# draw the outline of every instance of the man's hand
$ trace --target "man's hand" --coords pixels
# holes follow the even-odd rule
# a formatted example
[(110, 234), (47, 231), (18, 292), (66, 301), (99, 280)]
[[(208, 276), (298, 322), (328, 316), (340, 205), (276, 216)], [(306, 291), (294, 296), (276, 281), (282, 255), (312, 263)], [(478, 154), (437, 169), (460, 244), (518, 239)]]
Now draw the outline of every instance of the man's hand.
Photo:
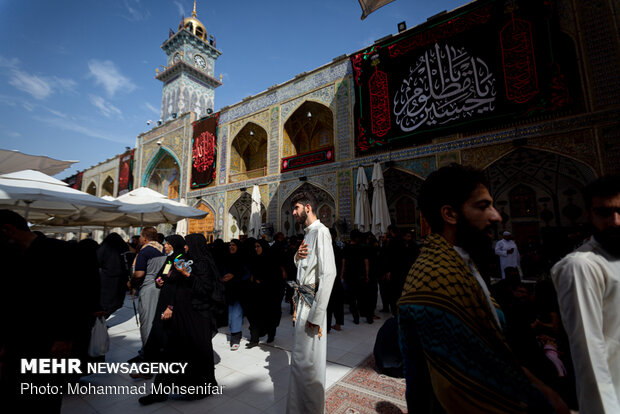
[(317, 329), (318, 331), (319, 325), (314, 324), (308, 321), (307, 322), (306, 324), (307, 328), (312, 329)]
[(232, 279), (235, 276), (231, 273), (228, 273), (224, 275), (221, 280), (224, 282), (226, 282)]
[(170, 308), (166, 308), (162, 314), (161, 319), (163, 320), (167, 320), (171, 318), (173, 313), (173, 312)]
[(308, 246), (305, 242), (303, 239), (297, 251), (296, 256), (297, 260), (301, 260), (306, 258), (308, 254)]

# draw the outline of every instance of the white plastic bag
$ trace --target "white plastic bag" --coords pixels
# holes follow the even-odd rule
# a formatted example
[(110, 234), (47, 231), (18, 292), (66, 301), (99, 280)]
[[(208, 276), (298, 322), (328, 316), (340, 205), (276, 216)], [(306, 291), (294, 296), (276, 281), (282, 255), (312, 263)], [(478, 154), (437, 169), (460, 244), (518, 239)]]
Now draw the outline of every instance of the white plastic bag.
[(105, 320), (106, 319), (101, 316), (97, 318), (91, 332), (91, 336), (88, 351), (89, 356), (94, 357), (105, 355), (109, 348), (109, 337)]

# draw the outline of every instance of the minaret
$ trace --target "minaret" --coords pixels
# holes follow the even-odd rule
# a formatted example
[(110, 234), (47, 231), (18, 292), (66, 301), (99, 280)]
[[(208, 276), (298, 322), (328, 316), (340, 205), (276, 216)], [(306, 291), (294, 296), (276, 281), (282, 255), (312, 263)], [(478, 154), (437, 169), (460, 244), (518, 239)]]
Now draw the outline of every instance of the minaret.
[(167, 56), (167, 65), (162, 72), (157, 69), (156, 79), (163, 82), (161, 117), (164, 121), (190, 111), (196, 112), (198, 119), (212, 112), (214, 107), (214, 89), (223, 83), (214, 76), (214, 66), (216, 59), (222, 54), (216, 47), (214, 36), (208, 37), (206, 28), (197, 17), (195, 0), (192, 17), (182, 19), (179, 25), (177, 33), (170, 32), (170, 37), (161, 46)]

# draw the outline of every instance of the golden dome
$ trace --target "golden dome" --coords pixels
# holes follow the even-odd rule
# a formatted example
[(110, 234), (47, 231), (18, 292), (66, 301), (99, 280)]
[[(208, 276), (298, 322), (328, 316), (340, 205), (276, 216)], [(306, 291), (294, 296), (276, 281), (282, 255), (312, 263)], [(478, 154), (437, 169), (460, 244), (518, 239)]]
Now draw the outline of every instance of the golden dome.
[(197, 19), (196, 6), (196, 1), (194, 1), (194, 8), (192, 13), (192, 17), (185, 18), (180, 22), (179, 26), (179, 30), (184, 28), (203, 40), (203, 41), (208, 42), (207, 32), (205, 26)]

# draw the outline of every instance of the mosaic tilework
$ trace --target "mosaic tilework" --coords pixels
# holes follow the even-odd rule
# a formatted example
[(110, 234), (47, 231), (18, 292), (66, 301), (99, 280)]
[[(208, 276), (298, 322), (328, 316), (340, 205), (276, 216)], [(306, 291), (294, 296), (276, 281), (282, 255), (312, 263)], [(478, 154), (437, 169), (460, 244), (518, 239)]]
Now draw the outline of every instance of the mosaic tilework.
[(221, 232), (223, 232), (224, 225), (225, 209), (225, 202), (226, 196), (224, 192), (222, 192), (217, 194), (217, 214), (216, 229), (220, 231)]
[[(614, 125), (620, 117), (620, 110), (609, 110), (595, 113), (554, 120), (535, 125), (518, 127), (508, 130), (491, 132), (481, 135), (458, 140), (410, 148), (390, 153), (385, 153), (318, 166), (290, 172), (285, 174), (269, 176), (238, 183), (219, 186), (215, 189), (204, 189), (191, 193), (195, 195), (218, 191), (229, 191), (250, 186), (255, 183), (263, 184), (279, 182), (294, 182), (298, 186), (298, 178), (304, 176), (310, 177), (321, 174), (355, 168), (361, 164), (370, 166), (375, 158), (380, 162), (393, 161), (398, 162), (423, 157), (433, 156), (439, 153), (451, 151), (462, 151), (464, 163), (466, 150), (507, 143), (511, 145), (511, 141), (524, 138), (543, 142), (548, 139), (548, 135), (552, 133), (557, 136), (569, 135), (576, 131), (581, 131), (594, 128), (601, 124)], [(563, 145), (557, 144), (558, 152), (562, 152)], [(281, 201), (287, 196), (280, 196)], [(281, 187), (282, 195), (285, 189)]]
[(222, 126), (218, 128), (220, 137), (218, 149), (220, 153), (219, 170), (219, 184), (221, 185), (226, 183), (227, 156), (228, 140), (228, 126)]
[(270, 183), (268, 186), (268, 194), (267, 217), (267, 222), (274, 223), (279, 223), (278, 212), (278, 207), (280, 203), (279, 192), (279, 183)]
[(620, 62), (620, 53), (616, 39), (617, 33), (610, 29), (615, 27), (612, 11), (610, 9), (610, 2), (602, 0), (592, 0), (585, 2), (578, 2), (578, 17), (583, 22), (580, 26), (584, 45), (584, 52), (590, 71), (590, 95), (596, 108), (620, 104), (620, 70), (617, 63)]
[(309, 94), (303, 95), (295, 99), (281, 105), (281, 118), (283, 123), (285, 123), (291, 114), (304, 102), (309, 100), (318, 102), (323, 104), (331, 109), (333, 113), (335, 113), (334, 94), (334, 88), (332, 84), (315, 91)]
[(247, 103), (239, 104), (228, 110), (223, 111), (220, 120), (221, 123), (226, 123), (255, 112), (300, 95), (307, 91), (315, 89), (323, 85), (334, 82), (352, 73), (351, 62), (347, 59), (337, 64), (330, 66), (306, 76), (300, 75), (299, 81), (291, 82), (285, 85), (276, 88), (272, 91), (253, 99), (248, 99)]
[(580, 130), (565, 134), (561, 134), (545, 137), (536, 137), (528, 140), (528, 146), (536, 148), (544, 149), (564, 154), (579, 160), (593, 167), (597, 166), (598, 162), (598, 157), (593, 131)]
[[(180, 164), (182, 184), (180, 188), (185, 188), (184, 183), (186, 179), (185, 174), (188, 158), (184, 150), (186, 143), (191, 141), (191, 136), (192, 130), (189, 116), (185, 116), (175, 121), (167, 123), (148, 132), (142, 136), (142, 150), (139, 156), (142, 162), (137, 163), (141, 168), (135, 176), (134, 185), (141, 185), (149, 178), (144, 176), (150, 167), (154, 157), (156, 157), (160, 149), (165, 149), (174, 155)], [(164, 143), (160, 146), (157, 144), (158, 139)]]
[(217, 194), (207, 195), (209, 196), (200, 197), (215, 214), (214, 223), (215, 225), (217, 222), (218, 216), (218, 212), (216, 206), (217, 206), (218, 196)]
[(226, 199), (225, 210), (226, 212), (230, 210), (231, 206), (245, 193), (240, 190), (233, 190), (235, 191), (230, 191), (226, 193)]
[(284, 181), (280, 182), (280, 200), (286, 200), (302, 183), (297, 180), (291, 180), (289, 181)]
[(620, 130), (616, 127), (614, 128), (605, 128), (601, 131), (603, 155), (603, 159), (604, 171), (607, 173), (620, 173), (620, 155)]
[(500, 158), (515, 148), (512, 142), (471, 149), (466, 149), (461, 151), (461, 159), (463, 164), (475, 167), (476, 168), (483, 169), (490, 164)]
[(270, 128), (269, 141), (268, 145), (269, 149), (268, 174), (277, 174), (279, 171), (279, 163), (280, 159), (279, 152), (279, 144), (280, 140), (279, 131), (279, 119), (280, 121), (279, 112), (279, 107), (275, 107), (271, 108), (270, 123)]
[(322, 188), (328, 192), (336, 201), (337, 197), (337, 182), (335, 173), (330, 173), (326, 174), (318, 175), (312, 177), (308, 177), (308, 182), (316, 185)]
[(409, 170), (418, 175), (426, 178), (429, 174), (437, 169), (436, 159), (434, 155), (430, 157), (418, 158), (396, 162), (395, 165), (404, 169)]
[(337, 143), (337, 160), (346, 160), (351, 158), (351, 143), (353, 142), (353, 138), (351, 128), (351, 109), (349, 105), (350, 97), (354, 95), (350, 92), (351, 84), (350, 79), (346, 79), (336, 85), (336, 90), (337, 110), (335, 119), (337, 135), (336, 139)]
[(262, 127), (265, 131), (269, 131), (269, 111), (262, 111), (262, 112), (255, 114), (250, 117), (239, 120), (230, 124), (230, 133), (231, 137), (235, 137), (238, 133), (247, 123), (252, 122)]
[(346, 219), (347, 223), (351, 226), (353, 222), (353, 218), (352, 214), (353, 208), (353, 194), (352, 196), (353, 185), (352, 170), (348, 169), (337, 172), (338, 191), (337, 204), (337, 217), (340, 219)]

